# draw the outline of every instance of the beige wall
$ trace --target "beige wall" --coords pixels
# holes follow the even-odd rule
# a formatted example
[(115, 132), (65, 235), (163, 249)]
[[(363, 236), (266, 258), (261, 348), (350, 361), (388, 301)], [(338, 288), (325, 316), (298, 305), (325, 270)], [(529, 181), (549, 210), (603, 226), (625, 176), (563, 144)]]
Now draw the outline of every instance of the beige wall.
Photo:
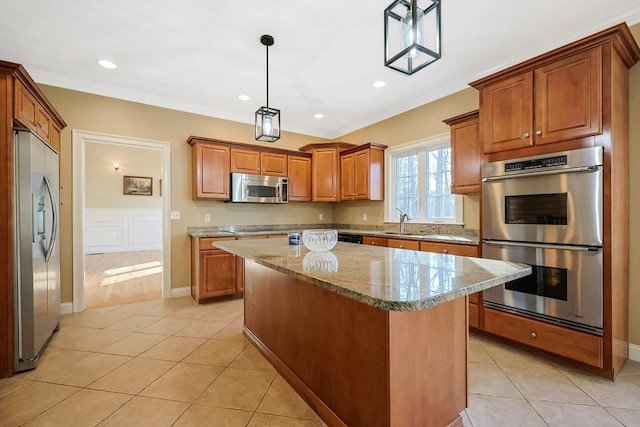
[[(162, 154), (160, 150), (149, 148), (139, 148), (91, 142), (86, 144), (85, 151), (85, 207), (90, 208), (162, 208), (162, 200), (159, 189), (159, 185), (162, 174)], [(152, 177), (152, 196), (123, 195), (123, 179), (124, 175)], [(120, 169), (116, 172), (113, 166), (114, 162), (119, 163)]]
[[(383, 216), (383, 202), (355, 202), (332, 205), (311, 203), (282, 206), (260, 206), (258, 215), (255, 207), (232, 205), (217, 202), (195, 201), (191, 200), (190, 148), (185, 142), (189, 135), (195, 135), (253, 143), (253, 127), (249, 125), (169, 110), (47, 86), (42, 86), (43, 91), (70, 125), (62, 133), (61, 170), (62, 232), (62, 301), (72, 301), (71, 284), (71, 130), (76, 129), (171, 142), (171, 185), (172, 209), (181, 211), (183, 219), (172, 222), (172, 287), (180, 287), (189, 285), (189, 240), (185, 232), (188, 225), (204, 225), (203, 213), (212, 213), (212, 224), (301, 223), (318, 223), (318, 213), (324, 213), (324, 222), (375, 224), (381, 223)], [(474, 89), (470, 88), (343, 136), (336, 140), (354, 143), (376, 142), (392, 146), (422, 139), (449, 131), (442, 120), (478, 108), (478, 94)], [(630, 231), (630, 342), (640, 346), (640, 116), (640, 65), (635, 64), (630, 73), (630, 188), (629, 204), (631, 222)], [(303, 135), (285, 132), (277, 147), (293, 149), (319, 139)], [(468, 228), (478, 228), (478, 200), (476, 196), (465, 197), (465, 221)], [(640, 43), (640, 24), (631, 28), (636, 40)], [(362, 213), (368, 213), (368, 222), (362, 221)]]
[[(61, 209), (61, 298), (64, 303), (72, 300), (72, 130), (81, 130), (121, 136), (169, 142), (171, 146), (171, 208), (181, 212), (181, 219), (171, 222), (172, 288), (190, 286), (190, 246), (186, 227), (201, 225), (310, 223), (332, 223), (332, 205), (324, 203), (293, 203), (285, 206), (239, 205), (208, 201), (194, 201), (191, 197), (191, 147), (185, 142), (189, 136), (194, 135), (255, 144), (253, 126), (245, 124), (207, 117), (54, 87), (42, 85), (42, 90), (68, 124), (61, 137)], [(311, 142), (323, 141), (322, 139), (299, 134), (284, 132), (281, 140), (268, 146), (289, 149), (294, 149)], [(204, 213), (211, 213), (212, 223), (204, 224)], [(323, 221), (318, 220), (318, 213), (323, 213)]]

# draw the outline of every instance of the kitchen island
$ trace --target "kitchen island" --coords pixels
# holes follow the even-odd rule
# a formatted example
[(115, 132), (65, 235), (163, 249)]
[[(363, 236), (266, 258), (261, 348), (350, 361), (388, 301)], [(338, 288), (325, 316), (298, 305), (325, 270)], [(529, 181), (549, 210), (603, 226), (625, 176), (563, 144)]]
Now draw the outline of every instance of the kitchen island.
[(217, 247), (245, 259), (245, 316), (244, 333), (329, 426), (462, 426), (460, 413), (467, 405), (467, 316), (466, 295), (530, 274), (530, 267), (513, 263), (424, 252), (339, 243), (330, 252), (311, 252), (302, 246), (289, 246), (286, 239), (225, 241), (216, 243)]

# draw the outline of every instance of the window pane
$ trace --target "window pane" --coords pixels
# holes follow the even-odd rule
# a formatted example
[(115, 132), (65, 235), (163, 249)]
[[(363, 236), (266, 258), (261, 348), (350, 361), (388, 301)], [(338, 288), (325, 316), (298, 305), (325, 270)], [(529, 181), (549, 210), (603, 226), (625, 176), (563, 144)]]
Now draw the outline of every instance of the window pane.
[[(396, 207), (407, 213), (412, 217), (418, 217), (418, 200), (419, 196), (418, 191), (419, 166), (418, 159), (418, 154), (401, 157), (396, 158)], [(397, 212), (396, 210), (396, 216), (399, 216)]]
[(455, 217), (455, 210), (454, 199), (451, 193), (451, 163), (450, 148), (436, 149), (438, 150), (427, 151), (427, 170), (426, 207), (426, 214), (428, 218), (437, 219), (450, 219)]

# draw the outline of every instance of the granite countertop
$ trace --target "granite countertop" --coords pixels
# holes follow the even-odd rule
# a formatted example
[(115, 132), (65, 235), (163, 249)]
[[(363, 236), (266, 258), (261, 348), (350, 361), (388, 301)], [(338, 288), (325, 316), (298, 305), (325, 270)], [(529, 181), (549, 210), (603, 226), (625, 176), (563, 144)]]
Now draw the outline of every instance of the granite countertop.
[(527, 265), (494, 260), (370, 246), (339, 242), (330, 252), (311, 252), (302, 245), (290, 246), (286, 238), (263, 240), (231, 240), (214, 243), (218, 248), (296, 278), (371, 306), (388, 311), (413, 311), (423, 309), (470, 294), (487, 289), (530, 274), (532, 269)]
[[(338, 228), (338, 233), (353, 234), (357, 234), (367, 236), (380, 237), (398, 239), (439, 242), (472, 245), (478, 245), (479, 241), (477, 237), (470, 237), (458, 235), (438, 234), (403, 233), (387, 231), (359, 229), (348, 229)], [(316, 228), (322, 227), (306, 227), (280, 229), (250, 230), (245, 231), (241, 230), (218, 230), (214, 228), (200, 227), (190, 227), (188, 231), (189, 236), (200, 238), (208, 238), (231, 237), (235, 236), (239, 237), (286, 234), (290, 232), (301, 232), (305, 229)]]

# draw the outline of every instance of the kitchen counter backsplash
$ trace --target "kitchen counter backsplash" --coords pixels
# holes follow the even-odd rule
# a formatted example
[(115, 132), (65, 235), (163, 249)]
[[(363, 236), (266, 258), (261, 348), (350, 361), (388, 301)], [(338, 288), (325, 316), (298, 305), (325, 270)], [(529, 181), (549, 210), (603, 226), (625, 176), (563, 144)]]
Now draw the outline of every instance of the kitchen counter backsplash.
[[(188, 235), (201, 238), (208, 237), (220, 237), (250, 235), (272, 234), (294, 232), (300, 232), (306, 229), (324, 229), (329, 228), (347, 232), (350, 231), (356, 232), (361, 231), (364, 235), (368, 232), (396, 232), (400, 229), (398, 223), (388, 223), (378, 226), (358, 224), (280, 224), (243, 225), (237, 226), (233, 225), (221, 226), (194, 226), (188, 227)], [(478, 242), (479, 236), (479, 230), (465, 229), (463, 225), (447, 224), (415, 224), (405, 223), (405, 233), (417, 235), (444, 235), (464, 237), (474, 242)]]

